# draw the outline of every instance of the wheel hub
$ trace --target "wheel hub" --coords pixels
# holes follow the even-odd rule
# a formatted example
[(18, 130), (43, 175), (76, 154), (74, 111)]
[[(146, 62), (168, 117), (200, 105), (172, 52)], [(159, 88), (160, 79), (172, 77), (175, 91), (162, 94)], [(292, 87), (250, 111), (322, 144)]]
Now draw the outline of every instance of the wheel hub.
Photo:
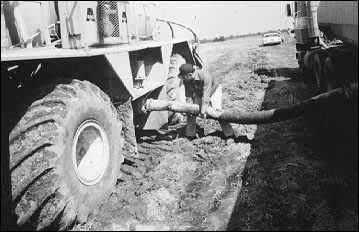
[(81, 124), (78, 128), (76, 132), (73, 140), (72, 151), (72, 160), (74, 169), (77, 177), (83, 184), (88, 185), (94, 185), (100, 181), (104, 174), (106, 170), (108, 164), (109, 156), (109, 144), (107, 136), (103, 128), (100, 123), (95, 120), (87, 120)]

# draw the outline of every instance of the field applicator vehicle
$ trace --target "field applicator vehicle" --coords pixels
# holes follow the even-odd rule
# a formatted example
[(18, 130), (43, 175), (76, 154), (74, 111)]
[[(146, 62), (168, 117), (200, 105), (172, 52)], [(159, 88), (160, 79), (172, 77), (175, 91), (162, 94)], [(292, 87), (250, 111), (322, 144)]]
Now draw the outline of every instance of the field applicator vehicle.
[(196, 34), (189, 28), (179, 23), (156, 18), (156, 4), (148, 2), (110, 1), (1, 1), (1, 39), (2, 159), (1, 178), (3, 207), (2, 212), (2, 225), (9, 223), (4, 215), (15, 214), (17, 226), (24, 227), (31, 221), (36, 229), (43, 229), (55, 223), (61, 230), (67, 227), (76, 219), (81, 222), (85, 222), (90, 212), (96, 211), (113, 190), (119, 177), (124, 159), (135, 161), (138, 157), (135, 130), (154, 130), (166, 128), (168, 124), (175, 123), (179, 114), (164, 111), (145, 114), (140, 110), (147, 98), (173, 101), (184, 97), (184, 87), (180, 88), (178, 77), (179, 66), (186, 62), (202, 67), (202, 62), (196, 51), (198, 44)]

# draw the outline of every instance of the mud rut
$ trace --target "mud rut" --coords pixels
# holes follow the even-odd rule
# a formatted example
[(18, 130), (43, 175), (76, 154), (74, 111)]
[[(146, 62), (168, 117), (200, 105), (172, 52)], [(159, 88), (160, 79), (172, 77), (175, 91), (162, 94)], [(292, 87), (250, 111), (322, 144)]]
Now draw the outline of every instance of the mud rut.
[[(201, 137), (190, 142), (183, 138), (185, 123), (171, 128), (164, 134), (149, 132), (137, 133), (139, 160), (126, 160), (126, 166), (123, 177), (118, 182), (116, 188), (97, 214), (90, 215), (87, 223), (83, 225), (75, 225), (71, 230), (245, 230), (310, 229), (337, 228), (325, 197), (319, 193), (321, 188), (312, 188), (323, 167), (320, 163), (305, 158), (316, 152), (309, 142), (314, 136), (310, 129), (316, 116), (306, 118), (265, 126), (232, 124), (237, 136), (236, 140), (225, 141), (220, 138), (222, 132), (218, 123), (213, 120), (197, 119), (198, 133)], [(302, 100), (315, 95), (315, 89), (303, 83), (299, 77), (295, 55), (294, 45), (288, 42), (278, 46), (260, 47), (260, 38), (246, 38), (214, 44), (203, 44), (201, 53), (206, 63), (206, 68), (214, 75), (222, 78), (224, 103), (222, 108), (235, 108), (251, 111), (281, 106)], [(354, 216), (336, 217), (350, 220), (349, 227), (355, 225), (355, 214), (357, 228), (357, 198), (349, 202), (356, 205), (345, 209)], [(313, 174), (302, 170), (307, 168), (314, 169)], [(307, 203), (316, 200), (321, 203), (322, 208), (315, 203)], [(308, 181), (300, 181), (302, 177)]]

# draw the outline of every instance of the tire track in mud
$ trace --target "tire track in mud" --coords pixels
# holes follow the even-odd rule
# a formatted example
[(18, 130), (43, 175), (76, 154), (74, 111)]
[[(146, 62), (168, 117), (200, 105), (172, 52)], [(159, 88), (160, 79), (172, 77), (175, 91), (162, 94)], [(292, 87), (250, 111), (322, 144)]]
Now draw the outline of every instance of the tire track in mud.
[[(207, 136), (190, 142), (180, 138), (170, 142), (158, 141), (153, 144), (143, 143), (139, 146), (147, 148), (149, 152), (167, 152), (161, 154), (161, 160), (158, 166), (149, 172), (154, 184), (152, 190), (142, 195), (142, 198), (147, 206), (147, 218), (151, 223), (146, 225), (137, 223), (137, 227), (144, 228), (154, 224), (163, 228), (174, 230), (195, 229), (205, 229), (210, 226), (216, 215), (209, 212), (214, 212), (222, 207), (221, 201), (233, 192), (230, 188), (238, 185), (240, 170), (238, 170), (238, 164), (231, 165), (232, 157), (240, 145), (235, 144), (229, 149), (224, 141), (217, 137), (213, 136)], [(166, 151), (170, 145), (172, 152)], [(227, 178), (230, 173), (231, 178)], [(239, 160), (244, 161), (241, 157)]]
[(267, 52), (264, 51), (256, 48), (257, 49), (251, 49), (248, 54), (248, 63), (247, 63), (252, 72), (253, 72), (258, 69), (266, 69), (266, 68), (268, 64), (268, 59), (266, 55)]

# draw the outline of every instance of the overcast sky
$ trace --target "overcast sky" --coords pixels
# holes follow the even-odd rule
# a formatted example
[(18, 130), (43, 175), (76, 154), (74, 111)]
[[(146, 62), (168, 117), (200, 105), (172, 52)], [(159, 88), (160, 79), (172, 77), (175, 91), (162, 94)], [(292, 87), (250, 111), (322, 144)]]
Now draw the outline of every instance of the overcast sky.
[(286, 18), (285, 8), (285, 4), (291, 2), (285, 1), (204, 1), (155, 1), (159, 15), (165, 19), (181, 22), (195, 30), (199, 38), (203, 38), (212, 39), (217, 36), (224, 35), (222, 36), (236, 35), (281, 29), (293, 27), (293, 19), (290, 17)]

